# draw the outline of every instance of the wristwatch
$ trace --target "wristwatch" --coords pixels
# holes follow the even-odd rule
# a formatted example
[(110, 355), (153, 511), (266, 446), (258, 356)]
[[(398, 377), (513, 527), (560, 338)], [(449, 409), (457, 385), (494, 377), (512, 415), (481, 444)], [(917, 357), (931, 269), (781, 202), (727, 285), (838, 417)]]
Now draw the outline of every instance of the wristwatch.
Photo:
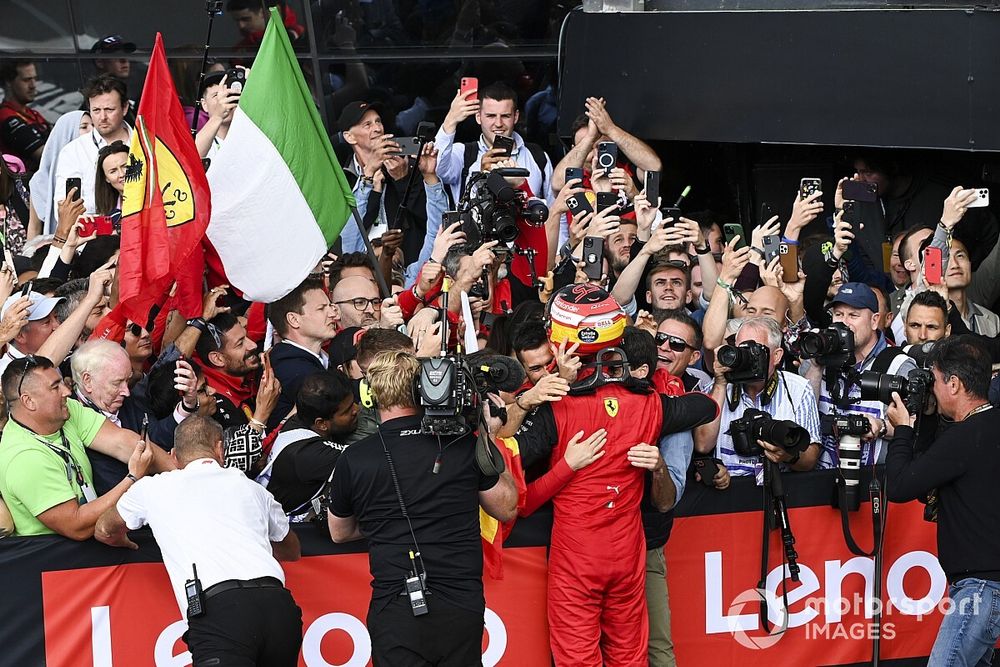
[(702, 247), (695, 247), (696, 254), (701, 255), (705, 255), (711, 253), (711, 246), (707, 243)]
[(887, 421), (884, 419), (880, 419), (881, 425), (879, 432), (876, 434), (876, 438), (884, 438), (887, 433), (888, 427)]

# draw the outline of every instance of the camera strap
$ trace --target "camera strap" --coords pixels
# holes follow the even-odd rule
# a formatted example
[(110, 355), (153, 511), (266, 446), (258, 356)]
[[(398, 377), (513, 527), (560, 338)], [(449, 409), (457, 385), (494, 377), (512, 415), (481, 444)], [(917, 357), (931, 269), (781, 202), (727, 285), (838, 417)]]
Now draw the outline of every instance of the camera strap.
[[(767, 598), (763, 593), (766, 589), (769, 564), (769, 545), (771, 532), (775, 527), (774, 521), (775, 507), (770, 485), (764, 482), (763, 487), (763, 509), (761, 561), (760, 577), (757, 586), (759, 597), (759, 617), (762, 629), (770, 633), (770, 622), (768, 616), (768, 607)], [(782, 603), (784, 607), (784, 614), (779, 633), (783, 633), (787, 629), (788, 623), (788, 613), (787, 579), (785, 575), (786, 563), (785, 553), (782, 549)], [(781, 474), (776, 469), (773, 474)]]
[(863, 550), (854, 539), (850, 528), (848, 502), (846, 496), (846, 484), (841, 473), (838, 473), (837, 484), (838, 504), (841, 517), (842, 529), (846, 544), (854, 555), (870, 558), (875, 556), (881, 550), (884, 531), (886, 506), (884, 489), (880, 483), (873, 468), (873, 476), (868, 488), (871, 502), (873, 538), (873, 548), (869, 551)]

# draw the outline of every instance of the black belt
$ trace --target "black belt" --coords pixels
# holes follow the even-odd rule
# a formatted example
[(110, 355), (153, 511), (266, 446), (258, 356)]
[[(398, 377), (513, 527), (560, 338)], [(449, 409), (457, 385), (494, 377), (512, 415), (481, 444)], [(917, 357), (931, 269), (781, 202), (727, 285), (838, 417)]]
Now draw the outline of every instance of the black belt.
[(213, 585), (206, 589), (203, 594), (205, 600), (209, 599), (221, 593), (232, 590), (237, 589), (270, 588), (284, 588), (283, 584), (276, 578), (268, 576), (247, 580), (226, 580)]

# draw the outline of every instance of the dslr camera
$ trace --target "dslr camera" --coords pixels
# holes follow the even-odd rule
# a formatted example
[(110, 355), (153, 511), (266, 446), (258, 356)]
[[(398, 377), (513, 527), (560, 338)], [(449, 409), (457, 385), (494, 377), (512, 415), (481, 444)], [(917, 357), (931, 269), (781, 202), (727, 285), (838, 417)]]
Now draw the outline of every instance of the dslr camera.
[(855, 347), (853, 332), (846, 325), (838, 322), (825, 329), (820, 329), (804, 332), (800, 336), (798, 342), (798, 355), (804, 359), (816, 359), (820, 365), (830, 367), (839, 367), (846, 366), (853, 358)]
[[(867, 416), (855, 414), (835, 414), (823, 419), (824, 432), (834, 435), (838, 441), (838, 454), (841, 479), (837, 485), (843, 485), (844, 494), (842, 510), (855, 511), (860, 507), (860, 470), (862, 454), (861, 438), (872, 430)], [(835, 505), (841, 502), (839, 498), (835, 497)]]
[(763, 456), (764, 449), (756, 443), (758, 439), (782, 448), (794, 456), (805, 451), (811, 443), (808, 431), (794, 422), (787, 420), (775, 420), (769, 414), (749, 407), (742, 417), (731, 422), (727, 432), (732, 438), (735, 452), (743, 457)]
[(882, 374), (875, 371), (868, 371), (861, 373), (860, 380), (861, 400), (878, 400), (888, 405), (892, 403), (892, 393), (898, 393), (905, 404), (908, 412), (912, 415), (919, 415), (924, 411), (933, 383), (933, 376), (930, 371), (918, 368), (911, 371), (906, 377), (899, 375)]
[(738, 346), (726, 345), (719, 349), (717, 356), (718, 363), (731, 369), (725, 375), (728, 382), (734, 384), (744, 384), (766, 380), (768, 376), (770, 353), (768, 347), (755, 341), (748, 341)]

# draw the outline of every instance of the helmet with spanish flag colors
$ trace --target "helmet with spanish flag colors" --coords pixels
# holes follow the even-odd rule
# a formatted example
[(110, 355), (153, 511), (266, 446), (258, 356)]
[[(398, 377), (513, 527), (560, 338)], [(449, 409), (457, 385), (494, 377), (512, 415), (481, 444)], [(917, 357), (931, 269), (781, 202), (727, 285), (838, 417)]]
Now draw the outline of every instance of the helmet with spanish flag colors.
[(593, 355), (605, 348), (617, 346), (621, 341), (627, 321), (626, 315), (620, 306), (604, 289), (589, 283), (570, 285), (559, 290), (551, 299), (548, 306), (548, 329), (550, 342), (558, 345), (565, 340), (569, 346), (578, 344), (577, 354), (584, 356)]

